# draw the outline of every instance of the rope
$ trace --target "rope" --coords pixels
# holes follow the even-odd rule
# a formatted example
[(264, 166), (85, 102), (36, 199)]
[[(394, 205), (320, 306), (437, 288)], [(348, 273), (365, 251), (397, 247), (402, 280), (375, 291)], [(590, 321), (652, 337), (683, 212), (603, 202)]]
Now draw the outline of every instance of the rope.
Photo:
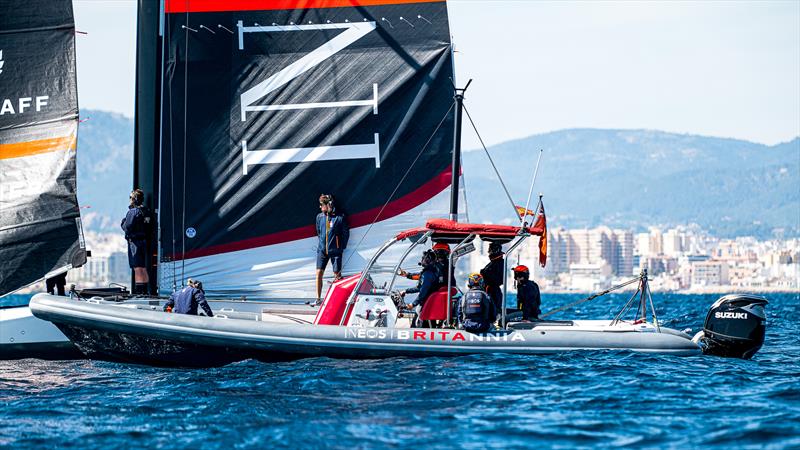
[(185, 39), (185, 53), (184, 74), (183, 125), (183, 149), (182, 206), (181, 235), (182, 240), (181, 259), (181, 285), (185, 284), (185, 243), (186, 237), (185, 228), (186, 206), (186, 173), (187, 133), (187, 119), (188, 89), (189, 42), (189, 23), (188, 0), (186, 0), (187, 10), (185, 17), (186, 22)]
[(463, 108), (486, 154), (490, 162), (493, 169), (496, 174), (501, 185), (515, 213), (515, 217), (519, 216), (519, 213), (513, 200), (501, 176), (492, 158), (489, 153), (487, 148), (483, 141), (481, 136), (465, 105), (464, 104)]
[(354, 249), (345, 261), (343, 265), (346, 266), (349, 262), (355, 252), (360, 246), (374, 225), (379, 219), (382, 213), (394, 196), (399, 188), (407, 177), (416, 163), (428, 146), (438, 131), (449, 115), (455, 105), (455, 102), (453, 102), (425, 144), (418, 153), (415, 158), (386, 201), (383, 205), (373, 221), (372, 221)]
[(541, 315), (540, 318), (543, 318), (589, 301), (631, 284), (638, 282), (642, 279), (638, 277), (618, 285), (612, 287), (606, 290), (588, 297), (568, 304), (550, 311), (546, 313)]
[[(170, 190), (171, 204), (170, 206), (171, 228), (172, 254), (175, 255), (176, 251), (175, 220), (175, 200), (174, 177), (174, 158), (173, 103), (173, 91), (171, 83), (168, 88), (169, 90), (169, 125), (170, 143), (169, 147), (170, 151)], [(177, 289), (176, 282), (176, 268), (177, 266), (173, 257), (171, 262), (172, 270), (172, 288), (173, 292)], [(165, 26), (165, 40), (170, 43), (170, 25), (168, 22)], [(169, 16), (165, 16), (165, 20), (170, 21)], [(171, 46), (167, 46), (168, 53)], [(162, 58), (167, 56), (162, 54)]]

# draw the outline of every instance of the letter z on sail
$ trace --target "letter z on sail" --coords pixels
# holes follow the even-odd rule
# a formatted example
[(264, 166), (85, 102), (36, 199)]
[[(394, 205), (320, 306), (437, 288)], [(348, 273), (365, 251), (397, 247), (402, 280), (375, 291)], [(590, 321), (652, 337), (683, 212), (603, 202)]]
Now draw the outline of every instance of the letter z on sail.
[[(238, 21), (239, 50), (244, 50), (244, 33), (314, 31), (343, 29), (344, 31), (281, 70), (242, 93), (240, 97), (241, 120), (246, 122), (248, 112), (293, 110), (368, 106), (373, 108), (373, 114), (378, 114), (378, 84), (372, 84), (373, 98), (366, 100), (350, 100), (331, 102), (260, 105), (256, 103), (269, 94), (312, 69), (375, 29), (376, 25), (374, 21), (351, 23), (257, 26), (245, 27), (242, 21)], [(362, 144), (261, 150), (248, 150), (246, 141), (242, 140), (243, 164), (243, 174), (248, 174), (248, 166), (259, 164), (280, 164), (292, 162), (302, 162), (350, 159), (375, 159), (376, 167), (380, 167), (379, 134), (374, 133), (374, 142)]]

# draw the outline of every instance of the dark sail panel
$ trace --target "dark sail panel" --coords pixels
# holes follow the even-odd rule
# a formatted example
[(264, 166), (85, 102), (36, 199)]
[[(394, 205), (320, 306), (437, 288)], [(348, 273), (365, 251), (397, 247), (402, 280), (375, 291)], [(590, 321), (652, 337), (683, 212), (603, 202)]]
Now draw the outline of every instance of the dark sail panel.
[[(420, 224), (426, 217), (447, 214), (447, 206), (429, 203), (449, 186), (453, 136), (453, 64), (445, 2), (354, 1), (317, 0), (268, 2), (168, 2), (166, 20), (167, 59), (164, 87), (161, 218), (163, 260), (180, 263), (178, 276), (205, 276), (219, 283), (206, 283), (207, 288), (220, 294), (260, 296), (266, 285), (304, 279), (303, 268), (313, 264), (317, 199), (320, 193), (333, 193), (355, 231), (353, 247), (360, 241), (370, 224), (379, 223), (370, 232), (370, 246), (410, 223), (399, 217), (416, 210)], [(174, 265), (162, 264), (162, 274), (173, 278), (177, 272)], [(229, 10), (248, 3), (245, 11)], [(291, 9), (274, 9), (279, 4)]]
[(0, 295), (4, 295), (45, 277), (85, 263), (85, 247), (83, 243), (76, 191), (76, 152), (78, 112), (75, 63), (75, 33), (71, 0), (3, 0), (0, 4)]

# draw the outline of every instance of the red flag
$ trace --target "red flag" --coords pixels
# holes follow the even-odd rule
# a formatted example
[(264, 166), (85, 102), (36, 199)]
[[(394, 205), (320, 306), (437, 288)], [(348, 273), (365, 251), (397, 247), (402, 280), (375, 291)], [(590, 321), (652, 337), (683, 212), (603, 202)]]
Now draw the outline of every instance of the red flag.
[(539, 257), (539, 261), (542, 268), (546, 267), (547, 253), (547, 230), (545, 210), (542, 202), (540, 202), (540, 215), (538, 216), (533, 228), (534, 233), (539, 234), (540, 238), (539, 243), (539, 249), (540, 253)]
[(535, 211), (530, 210), (518, 205), (515, 205), (515, 206), (517, 213), (521, 219), (527, 215), (534, 216), (536, 215)]

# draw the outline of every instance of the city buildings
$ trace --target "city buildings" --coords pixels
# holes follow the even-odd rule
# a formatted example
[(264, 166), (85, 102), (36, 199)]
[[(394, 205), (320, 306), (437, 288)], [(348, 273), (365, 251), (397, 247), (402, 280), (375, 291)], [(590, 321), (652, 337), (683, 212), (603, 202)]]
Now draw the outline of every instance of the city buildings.
[[(636, 233), (632, 230), (611, 229), (607, 227), (576, 229), (552, 228), (548, 234), (548, 260), (545, 269), (538, 266), (538, 238), (534, 237), (525, 242), (511, 258), (511, 262), (525, 264), (531, 268), (538, 283), (548, 291), (576, 291), (589, 292), (601, 290), (639, 275), (646, 268), (653, 290), (702, 292), (792, 290), (800, 290), (800, 239), (778, 239), (763, 241), (750, 237), (731, 239), (717, 239), (696, 225), (666, 228), (651, 227), (645, 232)], [(470, 254), (469, 271), (478, 270), (486, 263), (485, 248)]]

